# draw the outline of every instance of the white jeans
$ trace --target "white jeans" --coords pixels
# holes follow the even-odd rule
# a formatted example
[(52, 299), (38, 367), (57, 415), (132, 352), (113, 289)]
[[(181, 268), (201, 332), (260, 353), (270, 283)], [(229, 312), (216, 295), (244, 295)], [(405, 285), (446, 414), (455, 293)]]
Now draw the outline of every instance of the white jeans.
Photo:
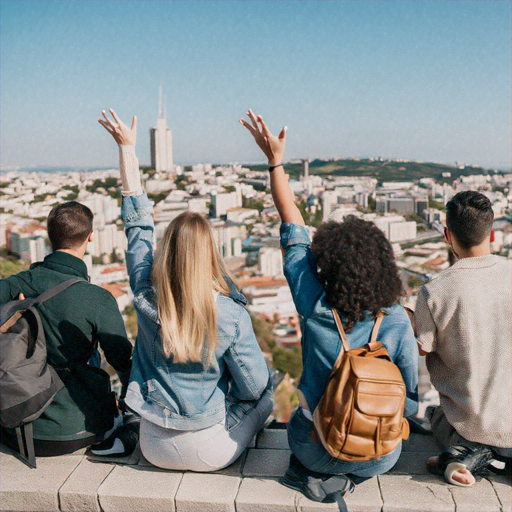
[(142, 453), (149, 462), (158, 467), (166, 469), (205, 472), (221, 469), (233, 463), (243, 452), (263, 425), (270, 414), (273, 406), (272, 390), (267, 390), (257, 402), (245, 402), (233, 403), (227, 406), (228, 414), (225, 420), (205, 429), (194, 431), (183, 431), (164, 428), (154, 424), (142, 418), (140, 430), (140, 445)]

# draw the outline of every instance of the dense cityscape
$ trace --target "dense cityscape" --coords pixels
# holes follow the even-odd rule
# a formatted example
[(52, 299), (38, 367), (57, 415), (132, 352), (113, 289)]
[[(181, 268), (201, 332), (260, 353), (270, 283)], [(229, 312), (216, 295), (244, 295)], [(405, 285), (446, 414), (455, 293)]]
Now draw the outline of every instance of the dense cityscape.
[[(297, 402), (295, 387), (301, 372), (300, 325), (289, 288), (283, 274), (282, 256), (279, 244), (279, 216), (271, 198), (266, 166), (256, 165), (198, 163), (187, 166), (173, 165), (172, 134), (167, 125), (161, 96), (157, 126), (150, 131), (151, 165), (141, 167), (145, 189), (154, 203), (155, 236), (157, 244), (170, 221), (184, 211), (201, 212), (210, 219), (219, 251), (246, 297), (259, 343), (269, 362), (282, 378), (276, 393), (276, 415), (286, 421)], [(368, 158), (337, 158), (330, 160), (312, 160), (306, 158), (287, 162), (285, 168), (290, 174), (290, 185), (311, 234), (325, 219), (340, 221), (348, 215), (355, 215), (376, 224), (391, 242), (401, 274), (405, 292), (403, 304), (413, 308), (419, 286), (449, 266), (451, 257), (443, 238), (444, 206), (455, 193), (465, 190), (481, 190), (491, 199), (495, 217), (492, 251), (511, 259), (512, 236), (510, 191), (512, 176), (510, 172), (480, 168), (461, 163), (450, 165)], [(1, 257), (1, 278), (26, 269), (30, 264), (43, 259), (50, 251), (45, 222), (50, 209), (58, 202), (76, 200), (88, 206), (94, 214), (94, 238), (85, 257), (91, 281), (112, 293), (122, 313), (131, 339), (136, 337), (136, 322), (125, 264), (126, 241), (120, 216), (121, 186), (118, 169), (50, 172), (3, 169), (0, 180), (1, 214), (0, 235)], [(426, 405), (437, 399), (423, 365), (420, 371), (420, 417)]]

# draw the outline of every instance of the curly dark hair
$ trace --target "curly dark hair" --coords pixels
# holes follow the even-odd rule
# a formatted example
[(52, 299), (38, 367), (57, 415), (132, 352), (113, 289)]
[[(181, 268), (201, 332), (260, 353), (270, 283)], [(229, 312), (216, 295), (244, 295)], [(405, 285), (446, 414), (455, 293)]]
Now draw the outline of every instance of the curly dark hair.
[(398, 303), (403, 291), (402, 283), (395, 262), (391, 245), (382, 232), (375, 224), (350, 215), (345, 218), (343, 222), (328, 221), (320, 226), (314, 235), (311, 248), (318, 267), (318, 276), (331, 306), (336, 309), (344, 318), (344, 327), (348, 333), (357, 322), (363, 320), (367, 311), (371, 312), (375, 317), (381, 309)]

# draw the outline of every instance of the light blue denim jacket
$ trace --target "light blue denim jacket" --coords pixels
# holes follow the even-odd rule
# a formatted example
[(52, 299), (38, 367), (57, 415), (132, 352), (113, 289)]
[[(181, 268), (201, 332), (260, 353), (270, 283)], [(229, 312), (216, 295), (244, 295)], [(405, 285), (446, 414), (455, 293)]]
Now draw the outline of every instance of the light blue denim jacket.
[(271, 386), (269, 371), (254, 334), (250, 317), (245, 308), (246, 300), (230, 280), (231, 296), (218, 295), (217, 303), (218, 345), (213, 363), (208, 367), (202, 363), (173, 363), (172, 358), (165, 358), (162, 350), (155, 293), (151, 280), (153, 261), (153, 239), (154, 225), (152, 215), (152, 206), (146, 193), (140, 195), (123, 197), (121, 212), (128, 240), (127, 265), (138, 322), (138, 334), (134, 349), (131, 375), (125, 403), (147, 420), (163, 427), (181, 430), (199, 430), (220, 422), (226, 417), (226, 401), (252, 401), (260, 398), (267, 386)]
[[(330, 373), (342, 347), (341, 341), (332, 312), (323, 289), (317, 278), (317, 266), (311, 250), (309, 232), (304, 226), (288, 223), (283, 223), (280, 230), (281, 244), (285, 252), (284, 259), (284, 273), (290, 287), (295, 305), (300, 317), (302, 336), (303, 371), (299, 385), (311, 412), (316, 408), (325, 390)], [(386, 313), (379, 330), (378, 339), (384, 345), (393, 361), (399, 368), (405, 382), (407, 394), (405, 412), (406, 416), (414, 414), (418, 407), (417, 383), (418, 379), (418, 349), (410, 321), (402, 306), (397, 305), (383, 309)], [(356, 324), (352, 331), (346, 334), (351, 348), (359, 348), (369, 342), (374, 323), (371, 313), (368, 312), (364, 320)]]

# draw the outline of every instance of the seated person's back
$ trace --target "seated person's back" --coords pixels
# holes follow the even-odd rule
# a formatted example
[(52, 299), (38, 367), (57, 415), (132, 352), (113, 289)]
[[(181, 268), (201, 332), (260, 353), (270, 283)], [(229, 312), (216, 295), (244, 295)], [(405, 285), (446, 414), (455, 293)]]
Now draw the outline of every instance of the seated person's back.
[(126, 404), (141, 416), (140, 444), (143, 455), (155, 466), (178, 470), (213, 471), (229, 465), (242, 454), (270, 414), (273, 405), (272, 384), (268, 368), (255, 336), (243, 296), (235, 289), (217, 248), (212, 227), (202, 214), (188, 211), (176, 216), (167, 227), (154, 255), (154, 225), (151, 202), (143, 189), (135, 151), (136, 119), (129, 130), (111, 109), (114, 122), (103, 112), (105, 120), (99, 120), (119, 145), (121, 179), (123, 184), (122, 215), (128, 240), (127, 264), (138, 320), (138, 331)]
[[(451, 267), (422, 287), (419, 294), (415, 314), (417, 336), (421, 354), (427, 356), (427, 365), (432, 383), (439, 393), (441, 406), (428, 411), (434, 436), (447, 451), (440, 456), (441, 463), (437, 468), (438, 459), (429, 461), (431, 470), (443, 473), (449, 482), (461, 485), (471, 485), (475, 480), (468, 472), (474, 469), (476, 473), (485, 468), (489, 458), (495, 455), (510, 457), (512, 453), (512, 298), (511, 290), (512, 274), (510, 261), (490, 253), (490, 239), (493, 221), (492, 205), (485, 195), (474, 191), (457, 193), (447, 204), (445, 237), (458, 261)], [(446, 462), (456, 462), (467, 467), (467, 472), (449, 470)]]
[(107, 373), (88, 364), (92, 357), (95, 365), (99, 365), (98, 342), (110, 365), (123, 374), (130, 371), (132, 346), (127, 338), (124, 323), (114, 298), (108, 291), (88, 283), (87, 268), (82, 258), (92, 234), (92, 214), (88, 208), (74, 201), (59, 205), (53, 209), (48, 218), (48, 233), (54, 251), (45, 258), (43, 262), (33, 264), (30, 269), (2, 280), (0, 286), (1, 304), (17, 299), (21, 293), (27, 298), (36, 297), (57, 284), (74, 277), (84, 278), (84, 282), (78, 282), (38, 306), (46, 338), (48, 363), (55, 368), (65, 385), (39, 418), (33, 422), (36, 455), (48, 455), (71, 451), (76, 447), (87, 446), (103, 439), (104, 434), (114, 426), (114, 419), (118, 414), (115, 399), (110, 390), (109, 377)]
[(421, 346), (427, 353), (427, 364), (433, 384), (440, 393), (441, 403), (449, 421), (461, 435), (470, 440), (496, 446), (512, 446), (511, 425), (512, 324), (511, 319), (512, 304), (511, 291), (512, 274), (510, 261), (493, 255), (462, 259), (422, 288), (416, 311), (416, 318)]

